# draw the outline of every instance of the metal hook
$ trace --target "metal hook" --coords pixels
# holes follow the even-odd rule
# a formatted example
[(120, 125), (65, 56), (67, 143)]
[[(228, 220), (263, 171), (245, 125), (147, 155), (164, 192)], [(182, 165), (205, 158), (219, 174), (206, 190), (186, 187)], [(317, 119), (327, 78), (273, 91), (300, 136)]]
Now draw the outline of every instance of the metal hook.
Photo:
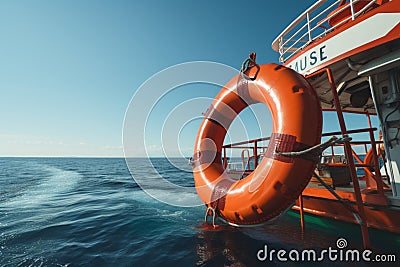
[[(242, 64), (242, 66), (240, 72), (241, 74), (245, 79), (254, 81), (257, 77), (258, 74), (260, 70), (260, 66), (256, 63), (256, 53), (252, 52), (249, 56)], [(244, 73), (248, 70), (253, 67), (255, 67), (258, 69), (253, 77), (251, 77), (248, 76)]]
[(205, 222), (207, 222), (207, 219), (209, 215), (210, 217), (209, 212), (210, 210), (212, 213), (212, 223), (213, 227), (216, 227), (215, 222), (216, 213), (215, 209), (211, 207), (207, 207), (205, 217)]

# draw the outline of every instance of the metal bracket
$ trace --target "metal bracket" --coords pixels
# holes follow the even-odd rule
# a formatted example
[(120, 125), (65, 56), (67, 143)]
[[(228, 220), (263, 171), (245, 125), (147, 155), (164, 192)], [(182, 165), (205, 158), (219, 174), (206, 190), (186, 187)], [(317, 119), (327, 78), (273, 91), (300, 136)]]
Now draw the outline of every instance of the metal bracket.
[[(204, 219), (206, 223), (207, 221), (208, 216), (212, 216), (212, 223), (213, 227), (216, 227), (215, 223), (216, 213), (215, 209), (211, 207), (207, 207), (205, 217)], [(212, 215), (209, 215), (209, 211), (211, 211)]]

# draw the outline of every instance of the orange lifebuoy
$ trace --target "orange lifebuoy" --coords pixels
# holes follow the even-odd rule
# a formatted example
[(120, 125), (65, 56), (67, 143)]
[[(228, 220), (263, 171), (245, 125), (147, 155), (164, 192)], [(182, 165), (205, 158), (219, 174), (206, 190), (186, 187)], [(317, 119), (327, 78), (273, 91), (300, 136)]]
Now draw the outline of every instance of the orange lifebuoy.
[[(214, 100), (207, 112), (200, 126), (195, 144), (193, 172), (197, 192), (200, 198), (207, 206), (215, 209), (220, 217), (234, 225), (246, 225), (262, 223), (278, 215), (290, 206), (306, 186), (315, 167), (315, 161), (303, 158), (291, 158), (277, 154), (277, 150), (282, 152), (297, 151), (316, 145), (320, 142), (322, 129), (322, 113), (320, 103), (315, 91), (305, 78), (293, 70), (277, 64), (266, 64), (250, 68), (245, 75), (241, 73), (228, 82), (221, 90)], [(224, 138), (230, 125), (236, 116), (250, 104), (263, 103), (269, 107), (273, 121), (272, 134), (268, 148), (262, 160), (256, 169), (243, 180), (232, 180), (222, 165), (221, 154)]]

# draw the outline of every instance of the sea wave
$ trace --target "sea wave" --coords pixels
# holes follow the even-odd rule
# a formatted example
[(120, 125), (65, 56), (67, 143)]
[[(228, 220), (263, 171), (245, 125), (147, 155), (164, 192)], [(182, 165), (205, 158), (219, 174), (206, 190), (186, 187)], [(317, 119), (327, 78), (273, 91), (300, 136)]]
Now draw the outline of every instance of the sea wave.
[(44, 178), (36, 185), (28, 188), (24, 191), (20, 192), (20, 195), (10, 198), (3, 202), (0, 207), (4, 208), (8, 208), (17, 209), (15, 208), (33, 209), (38, 206), (51, 203), (51, 199), (64, 193), (72, 190), (77, 183), (82, 177), (82, 175), (75, 171), (69, 171), (54, 167), (51, 166), (41, 165), (41, 169), (47, 172), (48, 176)]

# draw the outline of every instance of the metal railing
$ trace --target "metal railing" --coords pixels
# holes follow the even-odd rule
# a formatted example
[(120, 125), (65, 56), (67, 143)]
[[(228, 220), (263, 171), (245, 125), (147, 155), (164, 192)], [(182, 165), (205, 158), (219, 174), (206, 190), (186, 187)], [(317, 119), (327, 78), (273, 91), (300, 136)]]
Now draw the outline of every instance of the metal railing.
[[(330, 32), (348, 22), (356, 18), (370, 9), (377, 6), (377, 0), (349, 0), (349, 3), (343, 5), (342, 0), (319, 0), (296, 19), (273, 41), (272, 48), (280, 54), (279, 60), (282, 62), (286, 61), (301, 50), (314, 41), (326, 35)], [(334, 22), (332, 21), (341, 16), (340, 20)]]
[[(256, 168), (258, 164), (259, 158), (267, 147), (267, 146), (259, 144), (261, 142), (269, 141), (271, 137), (265, 137), (263, 138), (253, 139), (251, 140), (224, 145), (223, 148), (223, 155), (222, 155), (224, 167), (229, 171), (241, 170), (239, 171), (250, 170)], [(241, 162), (228, 162), (227, 149), (241, 149)], [(254, 162), (252, 166), (254, 168), (250, 168), (250, 163), (253, 159)], [(243, 152), (247, 152), (247, 157), (245, 157)], [(238, 166), (243, 168), (240, 169), (239, 170)]]
[[(230, 144), (223, 145), (224, 154), (223, 152), (223, 162), (226, 162), (226, 167), (227, 171), (253, 171), (257, 166), (265, 151), (268, 147), (265, 143), (260, 145), (260, 142), (269, 141), (270, 137), (267, 137)], [(352, 134), (369, 133), (370, 137), (370, 140), (362, 141), (349, 141), (351, 147), (361, 147), (361, 152), (357, 153), (353, 148), (352, 153), (354, 157), (354, 160), (358, 162), (354, 167), (370, 167), (377, 168), (377, 166), (365, 164), (360, 161), (360, 154), (365, 155), (372, 146), (383, 143), (382, 141), (376, 141), (373, 132), (377, 130), (377, 128), (365, 128), (361, 129), (348, 130), (347, 133)], [(249, 151), (247, 156), (243, 158), (243, 153), (240, 161), (235, 161), (229, 162), (226, 150), (229, 149), (237, 149), (242, 151)], [(338, 155), (334, 148), (339, 147), (343, 148), (343, 144), (333, 144), (322, 156), (324, 157), (329, 156), (333, 158)], [(336, 132), (329, 132), (321, 134), (323, 137), (327, 137), (342, 134), (338, 131)], [(344, 151), (339, 155), (345, 159)], [(339, 163), (337, 162), (329, 162), (332, 163)], [(238, 160), (239, 156), (235, 159)], [(257, 161), (254, 159), (257, 158)]]

